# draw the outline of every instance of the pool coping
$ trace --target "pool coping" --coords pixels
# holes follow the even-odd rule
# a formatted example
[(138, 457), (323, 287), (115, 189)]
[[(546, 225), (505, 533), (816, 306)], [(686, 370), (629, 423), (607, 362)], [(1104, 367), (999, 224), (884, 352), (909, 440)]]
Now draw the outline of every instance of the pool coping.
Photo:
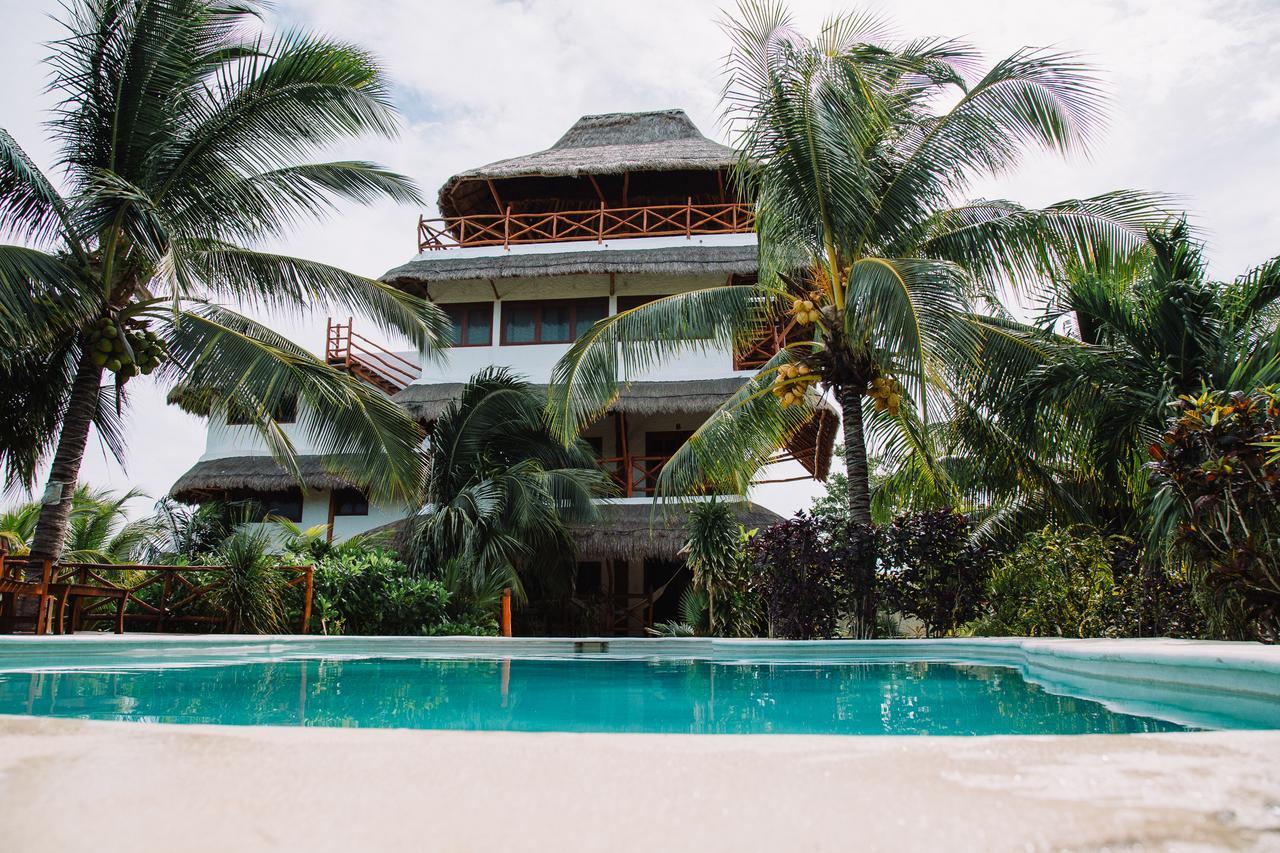
[[(930, 640), (835, 640), (801, 641), (761, 639), (655, 638), (340, 637), (284, 635), (126, 635), (82, 634), (56, 637), (0, 637), (0, 672), (59, 671), (90, 667), (185, 666), (306, 659), (321, 656), (347, 658), (430, 656), (444, 658), (695, 660), (728, 663), (786, 664), (872, 662), (879, 660), (1009, 666), (1051, 693), (1092, 698), (1114, 711), (1162, 718), (1191, 727), (1219, 728), (1229, 720), (1234, 727), (1280, 729), (1280, 647), (1256, 643), (1165, 639), (961, 638)], [(1170, 693), (1177, 696), (1177, 712), (1169, 713)]]

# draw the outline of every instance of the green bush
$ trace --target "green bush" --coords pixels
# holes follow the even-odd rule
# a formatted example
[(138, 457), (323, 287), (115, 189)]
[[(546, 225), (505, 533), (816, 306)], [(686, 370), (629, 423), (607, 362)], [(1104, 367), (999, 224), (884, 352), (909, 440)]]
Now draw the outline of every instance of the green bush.
[(965, 626), (964, 634), (994, 636), (1057, 636), (1078, 637), (1099, 636), (1107, 633), (1114, 589), (1112, 553), (1121, 542), (1085, 529), (1060, 529), (1049, 527), (1029, 536), (1012, 552), (996, 562), (987, 585), (988, 610), (986, 614)]
[(1143, 550), (1125, 536), (1106, 536), (1089, 527), (1060, 528), (1049, 527), (1028, 536), (1011, 552), (996, 561), (986, 586), (984, 614), (962, 627), (960, 634), (996, 636), (1055, 636), (1078, 637), (1205, 636), (1208, 631), (1193, 583), (1186, 573), (1170, 572), (1164, 565), (1143, 560)]
[(334, 552), (317, 562), (314, 576), (313, 619), (322, 633), (358, 635), (417, 635), (434, 633), (449, 620), (449, 593), (437, 580), (411, 577), (406, 567), (391, 553), (378, 547), (365, 550)]

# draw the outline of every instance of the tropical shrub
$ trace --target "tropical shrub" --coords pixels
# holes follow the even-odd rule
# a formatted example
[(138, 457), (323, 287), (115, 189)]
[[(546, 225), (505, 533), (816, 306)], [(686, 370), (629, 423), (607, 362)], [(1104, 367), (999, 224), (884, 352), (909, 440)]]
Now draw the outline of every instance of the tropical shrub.
[[(688, 564), (693, 573), (693, 587), (681, 600), (682, 619), (698, 633), (720, 636), (753, 636), (759, 630), (762, 615), (759, 597), (748, 583), (748, 562), (747, 547), (758, 531), (746, 530), (728, 504), (713, 499), (696, 504), (690, 512), (686, 527), (689, 538), (684, 549)], [(686, 602), (700, 602), (700, 607), (686, 607)]]
[(227, 537), (209, 562), (226, 566), (225, 580), (209, 592), (209, 604), (225, 611), (227, 617), (226, 630), (230, 633), (265, 634), (281, 633), (285, 630), (286, 616), (283, 598), (284, 577), (275, 569), (276, 559), (270, 552), (271, 536), (265, 529), (242, 526)]
[(1272, 448), (1280, 438), (1280, 398), (1274, 385), (1246, 393), (1207, 392), (1178, 399), (1168, 431), (1149, 449), (1155, 461), (1149, 465), (1159, 491), (1157, 498), (1168, 522), (1176, 524), (1176, 538), (1221, 604), (1238, 595), (1259, 637), (1274, 640), (1280, 636), (1280, 459)]
[(1090, 529), (1048, 527), (1025, 538), (1018, 547), (995, 563), (987, 587), (987, 613), (965, 627), (964, 633), (975, 635), (1057, 636), (1078, 637), (1100, 636), (1106, 633), (1114, 584), (1112, 561), (1114, 548), (1128, 540), (1102, 535)]
[(407, 568), (388, 551), (375, 549), (334, 553), (317, 562), (314, 575), (313, 612), (322, 633), (361, 635), (396, 634), (423, 634), (431, 626), (445, 621), (449, 596), (440, 581), (410, 578)]
[(968, 517), (949, 509), (898, 516), (882, 533), (881, 572), (878, 579), (882, 605), (891, 610), (919, 619), (924, 625), (926, 635), (931, 637), (944, 635), (979, 615), (992, 559), (987, 550), (971, 542), (972, 527)]
[(847, 619), (853, 636), (869, 636), (875, 629), (874, 571), (878, 539), (873, 526), (853, 523), (824, 523), (802, 513), (759, 532), (750, 542), (752, 584), (764, 601), (770, 636), (799, 639), (835, 637), (842, 619)]

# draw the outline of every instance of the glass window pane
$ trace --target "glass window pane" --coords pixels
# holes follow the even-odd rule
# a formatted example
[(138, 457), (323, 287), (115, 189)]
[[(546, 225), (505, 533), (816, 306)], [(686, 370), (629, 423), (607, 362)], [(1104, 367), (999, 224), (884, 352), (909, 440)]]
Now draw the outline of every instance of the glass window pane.
[(568, 305), (560, 304), (550, 304), (542, 307), (541, 343), (562, 342), (571, 340), (570, 327), (570, 313)]
[(444, 309), (450, 320), (450, 336), (448, 342), (449, 346), (455, 346), (462, 342), (462, 321), (464, 310), (459, 306), (443, 306)]
[(576, 318), (574, 339), (584, 334), (593, 324), (607, 315), (608, 309), (607, 300), (590, 300), (577, 303), (576, 310)]
[(487, 345), (491, 344), (492, 308), (488, 305), (472, 307), (468, 313), (468, 327), (464, 343), (468, 345)]
[(508, 305), (503, 307), (504, 336), (505, 340), (510, 343), (531, 343), (535, 341), (535, 309), (530, 306), (524, 306)]

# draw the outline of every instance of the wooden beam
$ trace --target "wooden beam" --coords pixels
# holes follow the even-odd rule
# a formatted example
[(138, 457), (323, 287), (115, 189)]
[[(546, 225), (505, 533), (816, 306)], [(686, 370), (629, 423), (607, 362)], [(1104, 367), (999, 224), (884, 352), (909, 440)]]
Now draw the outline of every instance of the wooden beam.
[(616, 295), (616, 274), (610, 271), (609, 276), (609, 295), (612, 296)]
[(503, 210), (503, 205), (492, 179), (485, 179), (496, 206), (495, 208), (496, 212), (501, 213)]
[(627, 207), (629, 199), (629, 172), (624, 172), (623, 175), (622, 202), (622, 207)]
[(594, 175), (589, 174), (588, 177), (596, 192), (602, 204), (607, 203), (607, 200)]

